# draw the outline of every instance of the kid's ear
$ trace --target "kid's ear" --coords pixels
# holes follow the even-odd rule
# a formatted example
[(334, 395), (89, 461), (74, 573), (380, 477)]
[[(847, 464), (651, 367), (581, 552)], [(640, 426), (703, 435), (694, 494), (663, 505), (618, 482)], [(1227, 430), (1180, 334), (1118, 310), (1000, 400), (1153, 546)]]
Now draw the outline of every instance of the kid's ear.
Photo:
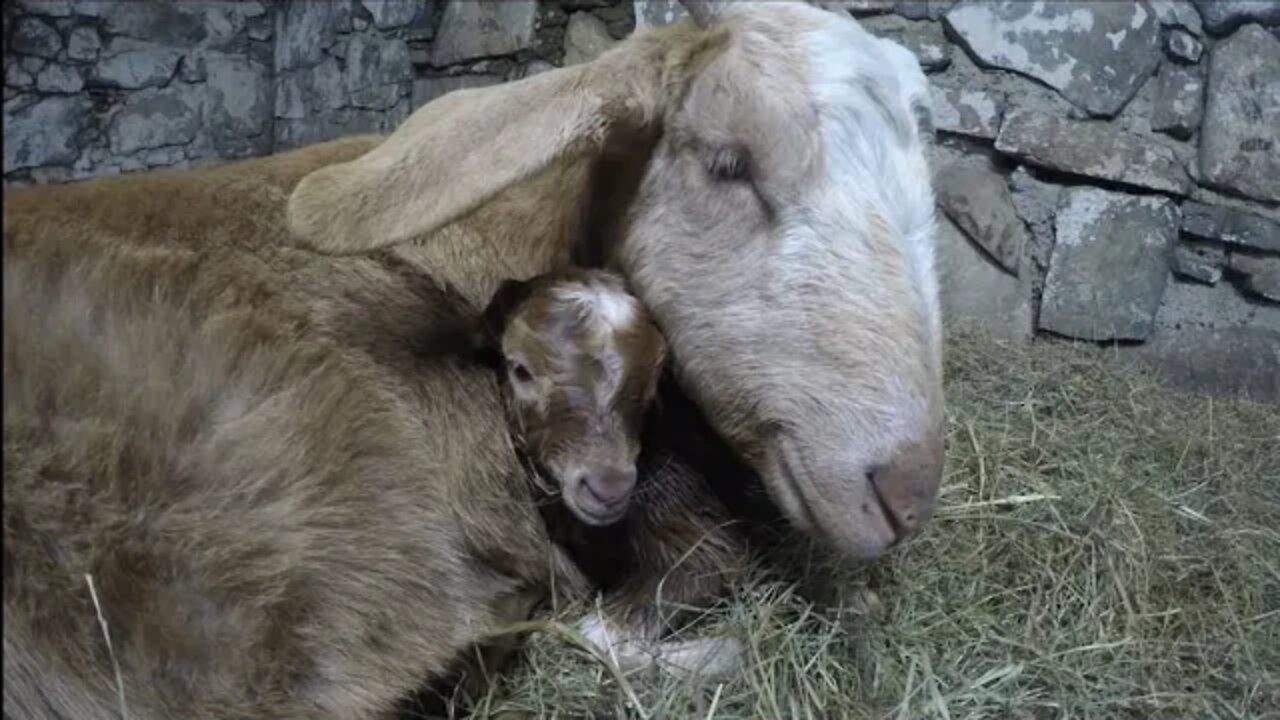
[(513, 312), (528, 298), (532, 291), (532, 282), (528, 280), (507, 279), (502, 282), (483, 311), (481, 323), (481, 330), (485, 344), (495, 349), (500, 349), (502, 335)]

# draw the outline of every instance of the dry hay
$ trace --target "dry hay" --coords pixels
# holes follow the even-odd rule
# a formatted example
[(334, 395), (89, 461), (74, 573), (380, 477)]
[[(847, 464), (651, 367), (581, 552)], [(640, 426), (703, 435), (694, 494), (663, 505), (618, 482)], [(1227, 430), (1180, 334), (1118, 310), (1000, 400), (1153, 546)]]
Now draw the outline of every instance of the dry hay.
[(758, 571), (724, 605), (710, 610), (691, 634), (727, 632), (747, 642), (751, 664), (740, 678), (698, 685), (676, 677), (621, 676), (558, 632), (532, 632), (527, 657), (481, 699), (474, 717), (615, 718), (941, 718), (1280, 718), (1280, 407), (1210, 400), (1169, 391), (1148, 375), (1102, 360), (1098, 353), (1059, 344), (1019, 348), (983, 339), (954, 339), (948, 358), (948, 467), (939, 516), (927, 532), (881, 561), (862, 567), (810, 571), (813, 588), (840, 590), (844, 603)]

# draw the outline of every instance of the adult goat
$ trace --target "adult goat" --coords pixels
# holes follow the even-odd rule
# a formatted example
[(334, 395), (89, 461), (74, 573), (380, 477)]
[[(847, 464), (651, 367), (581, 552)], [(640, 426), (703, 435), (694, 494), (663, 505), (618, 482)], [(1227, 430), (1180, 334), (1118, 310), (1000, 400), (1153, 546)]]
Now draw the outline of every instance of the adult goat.
[[(199, 170), (157, 171), (54, 187), (6, 190), (4, 225), (4, 713), (25, 718), (115, 718), (122, 694), (131, 718), (376, 718), (552, 584), (582, 585), (577, 568), (549, 538), (507, 434), (493, 377), (447, 352), (449, 334), (508, 277), (524, 277), (568, 264), (572, 249), (618, 268), (654, 314), (670, 344), (673, 373), (721, 437), (759, 477), (787, 519), (851, 557), (874, 558), (928, 519), (937, 494), (942, 460), (941, 334), (933, 265), (933, 201), (918, 120), (928, 114), (927, 83), (909, 51), (865, 32), (853, 19), (800, 3), (689, 3), (696, 20), (637, 34), (592, 62), (489, 88), (454, 92), (426, 105), (386, 138), (358, 137)], [(697, 489), (672, 513), (720, 513)], [(623, 607), (618, 632), (649, 633)]]

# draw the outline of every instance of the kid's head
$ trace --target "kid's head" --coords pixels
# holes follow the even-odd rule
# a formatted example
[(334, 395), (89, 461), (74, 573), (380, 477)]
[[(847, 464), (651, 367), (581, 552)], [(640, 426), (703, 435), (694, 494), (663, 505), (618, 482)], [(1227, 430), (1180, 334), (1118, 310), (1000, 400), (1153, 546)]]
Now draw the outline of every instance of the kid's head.
[(643, 417), (653, 399), (666, 354), (666, 342), (646, 309), (628, 292), (620, 276), (600, 270), (573, 269), (502, 283), (484, 312), (485, 341), (504, 359), (503, 384), (515, 436), (524, 451), (559, 483), (565, 505), (584, 522), (597, 526), (615, 522), (625, 514), (635, 482)]

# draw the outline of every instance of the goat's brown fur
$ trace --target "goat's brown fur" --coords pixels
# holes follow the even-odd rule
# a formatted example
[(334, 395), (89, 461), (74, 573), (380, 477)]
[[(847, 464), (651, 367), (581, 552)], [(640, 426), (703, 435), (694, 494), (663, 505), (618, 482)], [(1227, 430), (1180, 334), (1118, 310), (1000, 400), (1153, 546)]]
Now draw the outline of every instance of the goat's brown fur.
[[(494, 616), (507, 595), (584, 587), (574, 568), (548, 540), (528, 482), (510, 448), (492, 375), (439, 348), (426, 333), (463, 326), (466, 311), (455, 297), (390, 255), (333, 260), (265, 242), (279, 227), (286, 167), (361, 146), (353, 140), (199, 173), (142, 175), (8, 197), (5, 221), (5, 710), (23, 716), (103, 717), (112, 715), (114, 679), (83, 574), (94, 576), (135, 716), (252, 717), (365, 716), (441, 670), (461, 648), (507, 618)], [(74, 215), (44, 216), (39, 200), (58, 191), (80, 194)], [(222, 238), (199, 227), (231, 199), (242, 209)], [(106, 233), (131, 195), (145, 234)], [(147, 226), (149, 204), (186, 209), (166, 227)], [(90, 694), (50, 684), (59, 675), (105, 691)]]

